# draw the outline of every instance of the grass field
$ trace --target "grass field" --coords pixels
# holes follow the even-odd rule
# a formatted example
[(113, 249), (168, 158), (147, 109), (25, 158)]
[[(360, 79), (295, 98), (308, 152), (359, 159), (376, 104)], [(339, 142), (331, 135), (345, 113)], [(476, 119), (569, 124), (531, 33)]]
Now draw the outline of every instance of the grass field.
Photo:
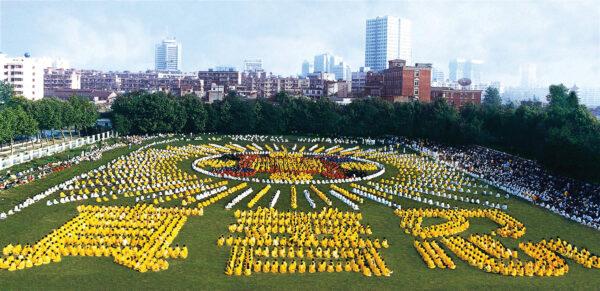
[[(234, 222), (233, 211), (225, 211), (224, 206), (235, 196), (230, 196), (204, 209), (204, 216), (190, 218), (174, 242), (189, 247), (189, 257), (184, 260), (169, 260), (170, 266), (168, 270), (155, 273), (140, 273), (114, 263), (112, 258), (78, 257), (64, 257), (61, 262), (16, 272), (0, 271), (0, 290), (29, 289), (59, 290), (72, 289), (209, 289), (290, 289), (294, 290), (327, 289), (461, 289), (537, 289), (600, 290), (600, 269), (586, 269), (572, 261), (566, 260), (571, 270), (565, 276), (548, 278), (508, 277), (483, 272), (468, 265), (449, 252), (457, 266), (456, 270), (428, 269), (413, 246), (413, 237), (403, 232), (399, 225), (399, 219), (390, 209), (370, 201), (360, 205), (364, 224), (370, 224), (373, 230), (372, 238), (387, 238), (391, 247), (382, 251), (386, 263), (395, 272), (389, 277), (366, 277), (357, 273), (275, 274), (253, 274), (248, 277), (225, 276), (224, 269), (229, 253), (229, 247), (218, 247), (215, 242), (220, 235), (227, 234), (227, 225)], [(527, 232), (519, 241), (559, 237), (579, 247), (585, 247), (596, 254), (600, 254), (600, 232), (582, 226), (515, 198), (503, 199), (509, 206), (507, 213), (526, 224)], [(10, 243), (34, 243), (52, 230), (77, 215), (75, 203), (49, 207), (41, 202), (0, 223), (0, 248)], [(94, 168), (130, 151), (125, 147), (105, 153), (101, 161), (84, 163), (23, 186), (0, 193), (0, 211), (4, 211), (17, 202), (76, 175)], [(259, 206), (266, 206), (277, 189), (282, 192), (276, 208), (281, 210), (290, 209), (289, 186), (276, 185), (258, 202)], [(471, 228), (466, 232), (489, 232), (497, 227), (495, 223), (482, 219), (471, 219)], [(298, 211), (309, 211), (309, 206), (302, 193), (304, 186), (298, 186)], [(403, 199), (399, 201), (403, 208), (424, 207), (426, 205)], [(110, 203), (117, 205), (132, 204), (132, 199), (120, 198)], [(516, 248), (518, 241), (509, 239), (500, 239), (507, 247)], [(193, 174), (191, 158), (179, 166)], [(332, 198), (336, 207), (348, 210), (340, 201)], [(452, 202), (457, 206), (471, 208), (471, 204)], [(235, 207), (246, 208), (246, 202), (251, 198), (247, 198)], [(323, 202), (313, 196), (318, 208), (323, 206)], [(256, 192), (264, 186), (250, 183)], [(388, 170), (384, 177), (396, 174)], [(325, 192), (326, 187), (322, 185), (318, 187)], [(174, 143), (182, 146), (188, 142)], [(89, 200), (83, 204), (96, 203)]]

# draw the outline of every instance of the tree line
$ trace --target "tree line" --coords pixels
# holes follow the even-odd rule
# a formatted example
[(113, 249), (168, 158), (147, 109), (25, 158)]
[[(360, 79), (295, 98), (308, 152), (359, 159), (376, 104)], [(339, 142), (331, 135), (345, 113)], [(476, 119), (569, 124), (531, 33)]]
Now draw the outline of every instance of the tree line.
[(468, 104), (458, 110), (441, 100), (430, 103), (411, 102), (405, 103), (391, 103), (378, 98), (359, 99), (344, 107), (326, 99), (314, 100), (302, 97), (292, 97), (280, 92), (272, 99), (247, 100), (232, 93), (222, 100), (208, 105), (193, 95), (176, 97), (160, 92), (156, 93), (136, 92), (119, 96), (112, 106), (112, 118), (115, 129), (123, 134), (148, 134), (172, 132), (185, 133), (211, 132), (229, 134), (310, 134), (356, 136), (375, 136), (394, 135), (412, 138), (423, 138), (454, 145), (479, 144), (538, 160), (551, 169), (570, 176), (600, 181), (600, 123), (584, 106), (579, 104), (577, 96), (562, 85), (554, 85), (549, 88), (546, 105), (536, 101), (524, 102), (518, 106), (512, 103), (502, 104), (498, 91), (492, 87), (486, 90), (482, 105)]
[(80, 131), (90, 127), (94, 126), (99, 115), (95, 105), (86, 98), (79, 96), (72, 96), (66, 102), (55, 98), (45, 98), (35, 101), (28, 100), (20, 96), (15, 96), (11, 86), (3, 82), (0, 82), (0, 143), (13, 143), (16, 138), (21, 137), (29, 137), (37, 135), (41, 136), (41, 132), (47, 130), (60, 131), (64, 139), (66, 129), (71, 135), (73, 130)]

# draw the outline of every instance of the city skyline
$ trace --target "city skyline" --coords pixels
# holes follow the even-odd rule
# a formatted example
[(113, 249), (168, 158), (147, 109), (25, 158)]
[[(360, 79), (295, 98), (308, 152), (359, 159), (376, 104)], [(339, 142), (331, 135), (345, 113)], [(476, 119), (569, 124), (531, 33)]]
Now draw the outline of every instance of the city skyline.
[[(340, 56), (355, 70), (364, 65), (365, 20), (379, 16), (390, 15), (410, 19), (413, 25), (413, 62), (427, 62), (445, 70), (449, 60), (457, 58), (478, 59), (486, 61), (482, 71), (485, 81), (501, 81), (509, 86), (520, 84), (519, 67), (526, 62), (536, 64), (538, 84), (563, 83), (567, 85), (594, 86), (598, 76), (600, 53), (598, 10), (592, 1), (554, 2), (529, 1), (525, 3), (468, 1), (456, 3), (441, 1), (423, 3), (409, 2), (354, 2), (358, 9), (327, 2), (316, 6), (303, 3), (271, 3), (155, 2), (142, 4), (137, 2), (75, 3), (60, 6), (53, 2), (17, 2), (3, 1), (0, 5), (1, 20), (0, 51), (15, 57), (29, 51), (34, 57), (55, 57), (69, 60), (74, 68), (139, 71), (154, 68), (154, 44), (167, 37), (174, 36), (187, 48), (182, 71), (195, 71), (222, 65), (233, 65), (241, 69), (244, 59), (255, 58), (263, 59), (263, 69), (282, 75), (297, 75), (303, 60), (310, 56), (328, 51)], [(322, 20), (323, 7), (336, 8), (344, 17), (334, 22)], [(184, 11), (192, 11), (201, 7), (205, 11), (228, 11), (204, 14), (200, 17), (178, 13)], [(265, 17), (269, 15), (279, 15), (282, 17)], [(17, 31), (10, 27), (23, 27)]]

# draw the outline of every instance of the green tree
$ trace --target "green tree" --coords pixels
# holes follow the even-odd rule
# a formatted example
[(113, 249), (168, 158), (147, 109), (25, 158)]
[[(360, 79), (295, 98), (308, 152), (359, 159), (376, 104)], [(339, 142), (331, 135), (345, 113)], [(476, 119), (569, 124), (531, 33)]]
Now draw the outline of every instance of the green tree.
[(282, 105), (264, 100), (265, 99), (259, 99), (255, 104), (255, 110), (257, 118), (256, 129), (256, 133), (267, 134), (281, 134), (286, 133), (287, 127), (286, 122), (286, 118), (284, 110)]
[(183, 131), (187, 133), (200, 133), (204, 131), (206, 126), (207, 117), (207, 113), (204, 107), (202, 100), (194, 95), (187, 95), (182, 97), (179, 101), (182, 105), (186, 112), (187, 118)]
[(12, 124), (14, 121), (13, 111), (5, 108), (1, 108), (3, 109), (0, 109), (0, 143), (4, 143), (10, 141), (12, 137), (12, 135), (11, 130), (13, 126)]
[(29, 114), (19, 107), (14, 108), (6, 108), (1, 111), (0, 119), (2, 120), (0, 128), (3, 132), (1, 135), (3, 140), (10, 141), (11, 145), (11, 154), (13, 150), (14, 139), (19, 136), (30, 136), (34, 134), (38, 131), (37, 122)]
[(115, 124), (115, 128), (121, 133), (142, 134), (149, 134), (171, 132), (182, 132), (187, 120), (187, 114), (185, 109), (175, 98), (162, 92), (154, 93), (138, 92), (134, 92), (117, 97), (113, 105), (113, 120)]
[(73, 118), (72, 127), (80, 133), (81, 130), (94, 126), (99, 115), (96, 106), (87, 98), (79, 96), (74, 95), (69, 98), (68, 102), (72, 109)]
[(502, 103), (500, 95), (498, 89), (493, 87), (488, 87), (485, 91), (484, 95), (483, 104), (484, 106), (489, 107), (496, 108), (500, 107)]
[[(62, 101), (64, 102), (60, 102), (60, 109), (61, 115), (60, 129), (63, 140), (65, 137), (64, 131), (67, 129), (71, 129), (75, 128), (78, 121), (78, 115), (70, 102), (66, 102)], [(69, 131), (69, 132), (72, 137), (72, 131)]]
[(483, 122), (482, 117), (483, 113), (479, 106), (474, 105), (473, 103), (469, 103), (460, 108), (460, 125), (461, 135), (463, 142), (470, 143), (480, 143), (484, 137), (483, 128)]
[(0, 106), (1, 106), (8, 103), (12, 97), (13, 97), (14, 93), (12, 85), (3, 81), (0, 81)]

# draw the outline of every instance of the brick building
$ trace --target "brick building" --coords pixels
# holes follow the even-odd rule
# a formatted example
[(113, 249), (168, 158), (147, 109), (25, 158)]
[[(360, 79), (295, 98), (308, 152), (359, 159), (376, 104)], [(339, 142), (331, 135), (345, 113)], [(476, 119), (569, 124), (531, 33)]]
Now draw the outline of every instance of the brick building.
[(445, 99), (446, 101), (457, 109), (468, 103), (481, 104), (482, 91), (480, 90), (454, 89), (449, 87), (431, 87), (431, 100), (434, 101), (440, 99)]
[(368, 72), (366, 76), (365, 90), (365, 94), (371, 96), (379, 96), (387, 100), (394, 102), (404, 102), (416, 100), (423, 102), (430, 102), (431, 90), (431, 73), (432, 65), (425, 63), (418, 63), (413, 66), (407, 66), (405, 61), (397, 59), (389, 61), (389, 68), (380, 72)]
[(407, 66), (405, 60), (389, 60), (389, 68), (383, 71), (383, 88), (382, 97), (387, 100), (395, 102), (405, 102), (414, 100), (418, 100), (422, 102), (430, 102), (431, 78), (431, 64), (418, 63), (413, 66)]

